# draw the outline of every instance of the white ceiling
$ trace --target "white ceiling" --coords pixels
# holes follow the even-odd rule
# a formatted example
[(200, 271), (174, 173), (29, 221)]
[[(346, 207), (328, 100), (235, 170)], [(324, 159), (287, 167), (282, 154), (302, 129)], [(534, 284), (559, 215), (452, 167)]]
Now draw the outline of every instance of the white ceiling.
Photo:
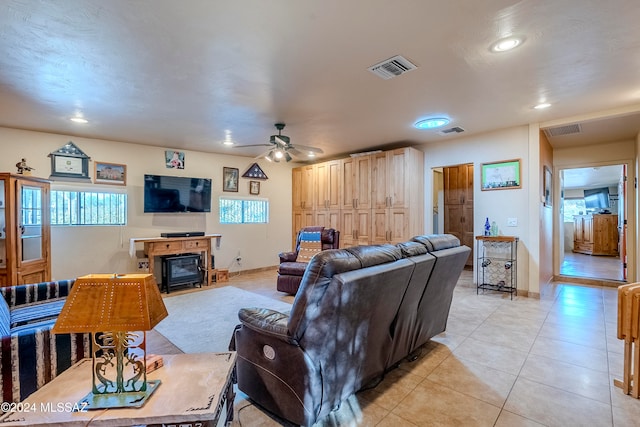
[[(587, 143), (635, 138), (640, 130), (640, 4), (635, 0), (586, 1), (494, 0), (324, 0), (320, 1), (264, 0), (223, 1), (207, 0), (3, 0), (0, 4), (0, 126), (185, 149), (256, 156), (265, 148), (229, 148), (221, 144), (227, 129), (238, 145), (267, 143), (277, 121), (288, 124), (283, 133), (295, 143), (320, 147), (328, 158), (396, 143), (421, 144), (455, 138), (412, 128), (414, 121), (429, 115), (446, 115), (468, 135), (530, 123), (556, 124), (569, 117), (589, 117), (600, 134)], [(414, 62), (419, 68), (391, 80), (382, 80), (366, 70), (370, 66), (398, 54)], [(519, 49), (494, 55), (488, 48), (496, 39), (513, 34), (526, 37)], [(597, 112), (615, 112), (618, 132), (612, 134)], [(78, 111), (90, 121), (80, 126), (67, 120)], [(531, 107), (541, 101), (551, 102), (551, 108), (536, 111)], [(551, 138), (553, 146), (562, 146), (568, 137)]]
[(579, 189), (605, 187), (616, 187), (621, 179), (623, 169), (621, 165), (612, 165), (608, 166), (580, 168), (567, 169), (563, 170), (563, 189)]

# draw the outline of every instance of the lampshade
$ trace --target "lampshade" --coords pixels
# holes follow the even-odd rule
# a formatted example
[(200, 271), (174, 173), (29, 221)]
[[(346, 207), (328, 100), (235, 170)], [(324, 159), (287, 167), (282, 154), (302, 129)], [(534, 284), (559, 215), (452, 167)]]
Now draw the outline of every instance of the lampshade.
[(150, 330), (168, 315), (157, 285), (152, 274), (126, 274), (122, 275), (108, 274), (91, 274), (77, 278), (53, 329), (53, 333), (73, 333), (111, 331), (115, 332), (124, 331), (146, 331)]

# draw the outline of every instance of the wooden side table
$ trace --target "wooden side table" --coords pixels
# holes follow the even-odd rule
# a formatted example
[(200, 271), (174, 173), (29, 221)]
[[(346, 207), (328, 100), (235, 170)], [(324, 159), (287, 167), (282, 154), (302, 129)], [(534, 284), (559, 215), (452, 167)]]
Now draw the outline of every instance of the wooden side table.
[(38, 390), (21, 403), (15, 406), (14, 410), (0, 416), (0, 426), (98, 426), (109, 427), (127, 425), (145, 425), (149, 426), (168, 424), (202, 426), (216, 426), (221, 418), (230, 422), (233, 417), (233, 407), (234, 397), (232, 375), (236, 360), (236, 352), (181, 354), (163, 356), (164, 366), (148, 374), (148, 379), (158, 379), (163, 381), (142, 408), (123, 408), (83, 411), (81, 407), (79, 411), (72, 412), (91, 388), (92, 366), (92, 359), (84, 359)]

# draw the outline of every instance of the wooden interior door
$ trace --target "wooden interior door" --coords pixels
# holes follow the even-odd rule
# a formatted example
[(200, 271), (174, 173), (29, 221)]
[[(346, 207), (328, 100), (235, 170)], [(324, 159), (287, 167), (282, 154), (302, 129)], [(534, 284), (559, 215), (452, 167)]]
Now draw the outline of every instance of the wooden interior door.
[(473, 195), (473, 164), (462, 164), (443, 168), (444, 194), (444, 233), (455, 235), (460, 240), (461, 244), (465, 245), (471, 248), (471, 252), (465, 266), (473, 267), (474, 249), (474, 218)]

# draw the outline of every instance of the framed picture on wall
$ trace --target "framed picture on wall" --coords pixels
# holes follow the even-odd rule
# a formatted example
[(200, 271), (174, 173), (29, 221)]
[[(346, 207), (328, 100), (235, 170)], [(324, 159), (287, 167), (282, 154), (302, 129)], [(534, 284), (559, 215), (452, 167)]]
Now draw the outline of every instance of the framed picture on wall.
[(96, 161), (95, 164), (95, 169), (94, 182), (103, 184), (126, 185), (126, 165), (120, 164), (100, 162)]
[(552, 173), (549, 167), (545, 166), (544, 165), (543, 187), (544, 195), (543, 193), (544, 202), (544, 206), (552, 207)]
[(510, 160), (481, 164), (481, 190), (495, 190), (514, 189), (521, 188), (521, 163), (520, 159), (513, 159), (515, 160)]
[(250, 194), (255, 195), (259, 195), (260, 191), (260, 182), (258, 181), (250, 181), (249, 186), (249, 190)]
[(223, 167), (223, 191), (232, 192), (238, 192), (239, 170), (238, 168)]

